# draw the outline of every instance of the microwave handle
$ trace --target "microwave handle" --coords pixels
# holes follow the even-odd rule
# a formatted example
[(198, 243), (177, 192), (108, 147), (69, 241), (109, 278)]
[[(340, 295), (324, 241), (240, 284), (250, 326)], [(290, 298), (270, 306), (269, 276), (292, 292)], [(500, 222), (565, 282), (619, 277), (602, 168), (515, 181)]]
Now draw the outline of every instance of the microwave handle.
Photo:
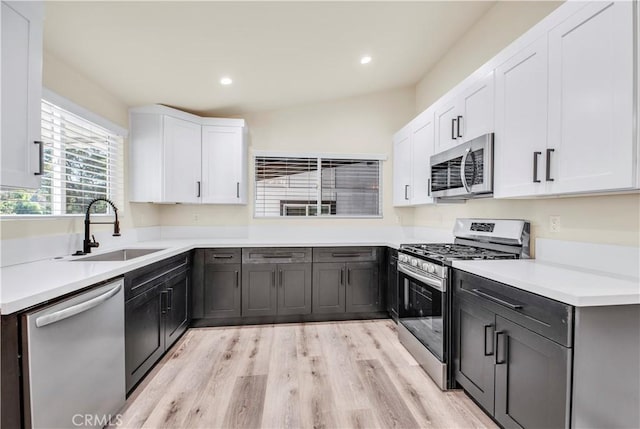
[(462, 183), (467, 193), (471, 193), (471, 190), (466, 180), (465, 172), (466, 164), (468, 158), (471, 152), (471, 148), (467, 148), (465, 153), (462, 159), (461, 164), (460, 172), (461, 178)]

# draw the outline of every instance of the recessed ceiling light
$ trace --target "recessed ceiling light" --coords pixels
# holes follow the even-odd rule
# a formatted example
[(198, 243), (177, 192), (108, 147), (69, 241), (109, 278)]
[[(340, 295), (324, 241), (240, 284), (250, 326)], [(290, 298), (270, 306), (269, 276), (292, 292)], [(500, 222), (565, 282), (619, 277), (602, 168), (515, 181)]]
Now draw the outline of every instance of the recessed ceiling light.
[(372, 61), (372, 57), (367, 55), (365, 55), (360, 59), (360, 63), (364, 65), (370, 63)]
[(229, 85), (233, 82), (231, 78), (228, 77), (224, 77), (220, 79), (220, 84), (225, 85)]

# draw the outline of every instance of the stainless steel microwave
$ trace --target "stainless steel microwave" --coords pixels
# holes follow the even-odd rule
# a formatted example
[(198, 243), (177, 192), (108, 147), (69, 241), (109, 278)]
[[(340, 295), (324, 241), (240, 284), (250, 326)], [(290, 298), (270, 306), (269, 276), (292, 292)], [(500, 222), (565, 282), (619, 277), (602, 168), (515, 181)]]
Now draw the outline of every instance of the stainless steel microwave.
[(466, 199), (491, 196), (493, 192), (493, 132), (473, 139), (440, 153), (434, 155), (430, 157), (431, 173), (431, 195), (436, 198), (443, 199)]

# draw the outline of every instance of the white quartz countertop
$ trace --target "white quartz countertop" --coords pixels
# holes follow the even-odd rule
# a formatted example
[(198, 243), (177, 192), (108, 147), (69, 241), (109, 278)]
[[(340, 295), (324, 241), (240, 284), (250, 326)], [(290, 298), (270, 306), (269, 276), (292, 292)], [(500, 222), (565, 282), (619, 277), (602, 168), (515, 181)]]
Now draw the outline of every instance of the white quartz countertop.
[(523, 260), (463, 261), (454, 261), (453, 266), (458, 269), (487, 278), (568, 304), (579, 307), (640, 304), (640, 279), (629, 276), (618, 276), (604, 272), (592, 271), (571, 266), (555, 264), (550, 262), (529, 259)]
[[(235, 247), (308, 247), (337, 246), (386, 246), (398, 249), (400, 242), (363, 241), (346, 241), (339, 242), (334, 239), (324, 242), (316, 240), (312, 243), (292, 240), (225, 238), (223, 239), (182, 239), (138, 242), (134, 245), (128, 245), (127, 248), (155, 248), (164, 250), (127, 261), (111, 261), (79, 262), (77, 257), (68, 256), (62, 259), (51, 259), (21, 264), (0, 268), (1, 287), (0, 292), (0, 313), (4, 315), (14, 313), (48, 301), (103, 281), (114, 278), (141, 267), (196, 248)], [(119, 249), (113, 248), (98, 251), (94, 250), (91, 255), (96, 255)]]

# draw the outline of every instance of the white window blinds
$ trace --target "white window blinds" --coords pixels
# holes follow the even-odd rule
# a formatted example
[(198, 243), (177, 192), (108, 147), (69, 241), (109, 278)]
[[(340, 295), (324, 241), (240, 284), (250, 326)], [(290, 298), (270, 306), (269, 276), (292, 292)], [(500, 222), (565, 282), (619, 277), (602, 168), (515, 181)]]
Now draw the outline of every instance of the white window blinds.
[(305, 216), (375, 217), (381, 216), (380, 187), (380, 160), (343, 159), (316, 157), (289, 157), (255, 156), (255, 217)]
[[(110, 199), (122, 209), (123, 199), (123, 138), (93, 123), (63, 109), (47, 101), (42, 100), (41, 136), (44, 146), (44, 171), (40, 189), (36, 191), (3, 191), (0, 195), (0, 214), (30, 214), (51, 215), (82, 214), (91, 200), (101, 197)], [(108, 214), (111, 210), (107, 203), (95, 203), (91, 212)]]

